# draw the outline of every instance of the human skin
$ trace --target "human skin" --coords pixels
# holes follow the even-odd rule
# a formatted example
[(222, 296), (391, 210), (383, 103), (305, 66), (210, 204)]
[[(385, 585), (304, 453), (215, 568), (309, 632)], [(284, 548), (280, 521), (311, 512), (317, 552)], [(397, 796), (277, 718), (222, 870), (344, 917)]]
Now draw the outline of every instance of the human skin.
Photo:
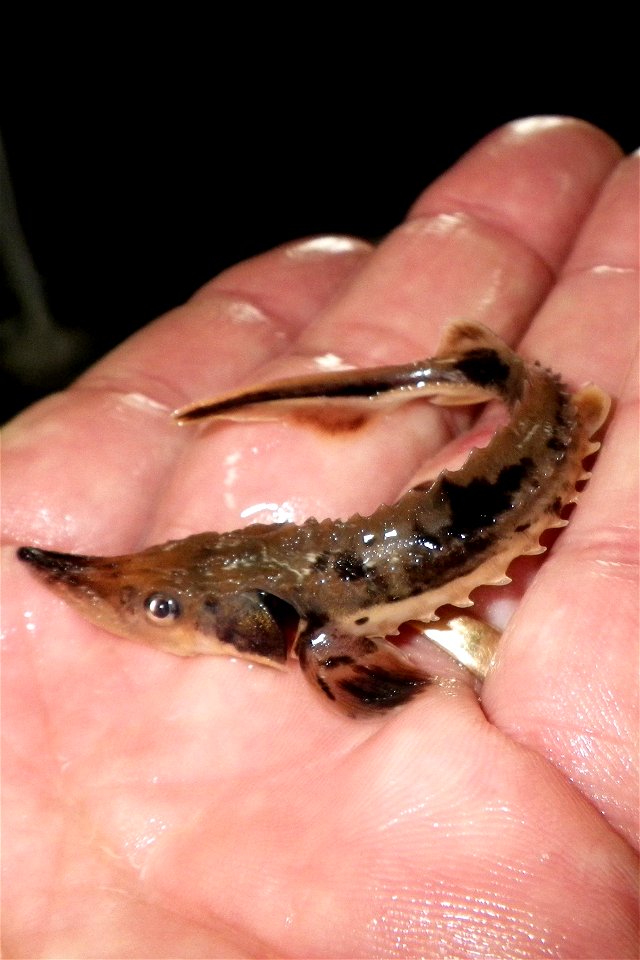
[[(574, 119), (538, 118), (503, 127), (481, 142), (419, 197), (404, 223), (376, 247), (338, 236), (294, 243), (233, 267), (111, 353), (66, 391), (30, 408), (6, 428), (3, 444), (3, 955), (7, 957), (503, 957), (620, 958), (637, 956), (637, 303), (637, 157), (626, 158), (604, 133)], [(81, 553), (116, 554), (199, 531), (232, 529), (248, 522), (368, 513), (446, 463), (459, 462), (463, 442), (452, 437), (462, 418), (419, 404), (382, 416), (360, 431), (328, 434), (312, 426), (283, 422), (177, 427), (167, 413), (188, 402), (269, 378), (317, 370), (313, 358), (333, 354), (358, 367), (407, 361), (432, 354), (446, 320), (459, 317), (486, 323), (525, 354), (555, 368), (574, 387), (593, 380), (615, 400), (593, 475), (570, 522), (544, 557), (516, 562), (512, 587), (477, 591), (484, 614), (510, 618), (481, 695), (465, 679), (431, 689), (402, 709), (366, 722), (342, 717), (313, 695), (293, 660), (285, 673), (225, 657), (181, 659), (113, 637), (88, 623), (45, 588), (14, 555), (21, 543)], [(486, 440), (492, 416), (472, 422), (463, 447)]]

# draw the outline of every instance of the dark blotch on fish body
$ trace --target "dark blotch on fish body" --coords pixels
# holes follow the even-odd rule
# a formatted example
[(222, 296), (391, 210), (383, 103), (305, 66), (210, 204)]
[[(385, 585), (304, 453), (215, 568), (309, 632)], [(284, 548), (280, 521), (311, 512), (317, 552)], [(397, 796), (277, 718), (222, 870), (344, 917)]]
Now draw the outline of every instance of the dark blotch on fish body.
[(503, 468), (494, 482), (481, 478), (472, 479), (466, 486), (457, 484), (447, 477), (443, 478), (441, 488), (443, 497), (448, 501), (451, 519), (448, 531), (450, 535), (467, 538), (477, 535), (478, 531), (491, 526), (499, 516), (511, 508), (514, 494), (521, 488), (527, 476), (534, 468), (533, 460), (525, 456), (518, 462)]
[(457, 363), (458, 367), (471, 382), (483, 387), (493, 387), (499, 389), (503, 388), (509, 379), (510, 371), (509, 365), (501, 359), (494, 350), (487, 348), (479, 348), (467, 352)]
[(363, 579), (367, 576), (367, 570), (360, 559), (354, 553), (348, 552), (344, 552), (337, 555), (334, 561), (334, 569), (340, 579), (346, 582)]

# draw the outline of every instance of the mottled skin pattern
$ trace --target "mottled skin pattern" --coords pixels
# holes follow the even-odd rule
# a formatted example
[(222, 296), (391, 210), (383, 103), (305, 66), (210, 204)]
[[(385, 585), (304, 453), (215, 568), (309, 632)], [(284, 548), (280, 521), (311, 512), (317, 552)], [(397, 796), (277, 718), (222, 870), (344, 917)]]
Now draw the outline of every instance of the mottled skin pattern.
[(426, 397), (445, 405), (475, 403), (498, 397), (511, 409), (511, 419), (484, 448), (472, 452), (461, 469), (414, 488), (393, 505), (383, 505), (369, 517), (354, 516), (344, 522), (309, 519), (303, 524), (257, 524), (224, 534), (204, 533), (153, 547), (138, 554), (108, 558), (78, 556), (24, 547), (17, 554), (88, 618), (118, 634), (180, 655), (231, 654), (278, 666), (294, 652), (308, 678), (324, 696), (350, 714), (374, 712), (406, 702), (432, 681), (388, 639), (405, 621), (431, 622), (442, 605), (469, 606), (469, 591), (483, 584), (508, 582), (507, 567), (516, 556), (542, 552), (538, 538), (545, 529), (564, 525), (563, 508), (576, 499), (576, 483), (587, 476), (581, 462), (599, 446), (589, 440), (607, 416), (609, 399), (594, 386), (572, 395), (556, 375), (535, 363), (527, 364), (487, 329), (476, 324), (460, 323), (450, 326), (435, 358), (410, 365), (339, 373), (281, 382), (187, 408), (176, 415), (183, 421), (205, 416), (246, 417), (314, 410), (321, 397), (325, 413), (336, 402), (363, 418), (374, 404)]

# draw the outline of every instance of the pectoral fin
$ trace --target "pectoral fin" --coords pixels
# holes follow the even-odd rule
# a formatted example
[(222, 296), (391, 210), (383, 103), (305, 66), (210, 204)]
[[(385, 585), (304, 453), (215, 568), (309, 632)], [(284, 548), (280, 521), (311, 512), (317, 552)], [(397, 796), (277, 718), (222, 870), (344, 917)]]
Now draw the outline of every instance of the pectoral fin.
[(297, 645), (297, 651), (302, 669), (308, 681), (323, 697), (349, 716), (372, 716), (408, 702), (424, 690), (435, 678), (411, 664), (393, 644), (386, 640), (364, 637), (342, 636), (334, 628), (316, 630), (301, 636)]

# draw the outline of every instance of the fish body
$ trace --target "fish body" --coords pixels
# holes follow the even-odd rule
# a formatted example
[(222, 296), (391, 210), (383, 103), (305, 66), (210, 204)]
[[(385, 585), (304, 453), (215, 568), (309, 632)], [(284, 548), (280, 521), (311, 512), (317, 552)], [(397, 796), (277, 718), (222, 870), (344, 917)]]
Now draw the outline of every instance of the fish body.
[[(507, 567), (518, 556), (543, 552), (538, 538), (544, 530), (565, 525), (564, 508), (577, 498), (576, 484), (587, 477), (582, 461), (600, 446), (590, 439), (607, 417), (610, 399), (594, 385), (572, 394), (557, 375), (535, 363), (527, 363), (484, 326), (462, 322), (450, 325), (435, 357), (417, 363), (287, 380), (193, 405), (175, 414), (183, 422), (206, 416), (243, 419), (286, 414), (336, 406), (344, 416), (366, 416), (380, 405), (424, 397), (443, 405), (469, 404), (499, 398), (512, 414), (486, 447), (472, 451), (462, 467), (412, 488), (393, 505), (383, 505), (367, 518), (357, 515), (343, 521), (310, 519), (303, 523), (256, 524), (226, 533), (201, 533), (121, 557), (91, 557), (23, 547), (17, 553), (55, 590), (90, 619), (114, 633), (180, 655), (211, 654), (235, 655), (277, 666), (296, 655), (306, 676), (323, 696), (351, 715), (373, 713), (407, 702), (433, 680), (389, 640), (405, 622), (431, 623), (442, 605), (470, 606), (470, 592), (480, 585), (507, 583)], [(477, 625), (474, 621), (475, 638), (450, 651), (482, 676), (488, 656), (476, 658)], [(456, 621), (466, 637), (466, 620)]]

